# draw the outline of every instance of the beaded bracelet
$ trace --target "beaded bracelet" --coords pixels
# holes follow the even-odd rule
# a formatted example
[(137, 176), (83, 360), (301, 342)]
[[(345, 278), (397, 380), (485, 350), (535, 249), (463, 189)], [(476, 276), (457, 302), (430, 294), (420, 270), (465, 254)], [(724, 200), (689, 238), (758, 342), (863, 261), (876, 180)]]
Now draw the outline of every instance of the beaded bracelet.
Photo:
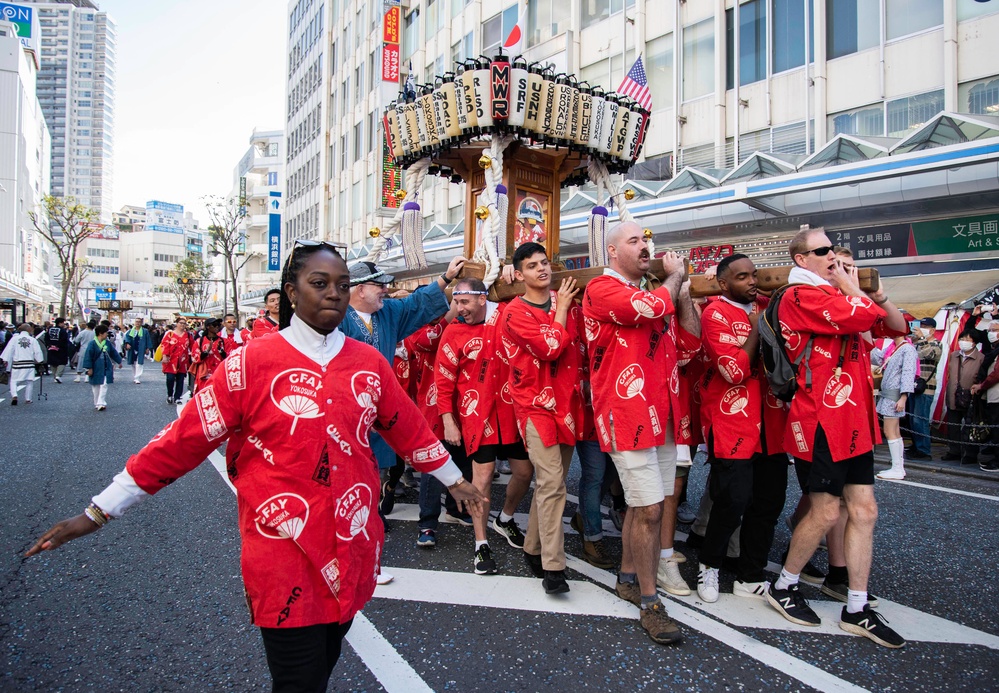
[(84, 512), (88, 518), (96, 524), (99, 528), (102, 527), (109, 522), (112, 518), (95, 504), (91, 503), (85, 510)]

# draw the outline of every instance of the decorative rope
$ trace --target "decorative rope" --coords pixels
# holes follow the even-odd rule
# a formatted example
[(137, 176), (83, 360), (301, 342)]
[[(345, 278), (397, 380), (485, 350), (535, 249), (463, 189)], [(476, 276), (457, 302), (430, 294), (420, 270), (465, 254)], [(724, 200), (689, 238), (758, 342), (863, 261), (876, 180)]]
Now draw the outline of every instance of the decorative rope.
[(409, 175), (407, 195), (399, 205), (394, 216), (382, 229), (380, 235), (375, 238), (371, 250), (362, 260), (377, 264), (383, 258), (387, 251), (387, 246), (390, 238), (396, 235), (400, 229), (406, 202), (416, 201), (421, 189), (432, 159), (428, 157), (415, 162), (406, 170)]
[(612, 182), (606, 164), (599, 160), (591, 157), (587, 167), (588, 174), (590, 178), (598, 187), (598, 202), (601, 201), (600, 191), (603, 189), (608, 191), (609, 196), (613, 199), (614, 203), (618, 208), (619, 222), (634, 222), (634, 219), (627, 207), (627, 202), (622, 191), (618, 189)]
[[(619, 222), (634, 222), (634, 218), (627, 207), (627, 201), (622, 191), (616, 188), (611, 179), (606, 165), (603, 161), (591, 157), (587, 166), (587, 171), (590, 179), (597, 186), (597, 205), (594, 209), (599, 215), (602, 211), (603, 219), (596, 219), (591, 211), (590, 224), (590, 261), (592, 266), (598, 266), (607, 264), (606, 251), (607, 209), (603, 206), (603, 198), (605, 190), (618, 208)], [(650, 237), (648, 244), (650, 256), (655, 257), (655, 244)]]
[(490, 215), (483, 223), (480, 248), (484, 249), (487, 267), (484, 283), (488, 289), (498, 278), (500, 270), (500, 259), (498, 253), (497, 239), (506, 232), (502, 225), (506, 220), (501, 218), (497, 202), (496, 186), (502, 184), (503, 172), (503, 152), (516, 138), (515, 134), (498, 137), (494, 135), (491, 139), (489, 153), (492, 160), (490, 166), (485, 169), (485, 188), (480, 196)]

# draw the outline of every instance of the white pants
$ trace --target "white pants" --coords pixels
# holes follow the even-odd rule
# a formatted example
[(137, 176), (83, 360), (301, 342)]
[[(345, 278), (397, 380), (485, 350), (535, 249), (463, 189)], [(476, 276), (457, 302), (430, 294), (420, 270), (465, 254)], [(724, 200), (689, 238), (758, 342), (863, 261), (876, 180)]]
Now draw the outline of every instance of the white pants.
[(143, 364), (141, 364), (136, 361), (133, 365), (134, 380), (138, 381), (141, 376), (142, 376), (143, 372)]
[(106, 399), (108, 385), (106, 382), (99, 385), (92, 385), (93, 398), (95, 407), (107, 406)]
[(35, 374), (33, 369), (19, 369), (10, 371), (9, 382), (11, 397), (14, 398), (18, 396), (18, 389), (23, 387), (25, 390), (25, 401), (32, 401), (33, 395), (33, 387)]

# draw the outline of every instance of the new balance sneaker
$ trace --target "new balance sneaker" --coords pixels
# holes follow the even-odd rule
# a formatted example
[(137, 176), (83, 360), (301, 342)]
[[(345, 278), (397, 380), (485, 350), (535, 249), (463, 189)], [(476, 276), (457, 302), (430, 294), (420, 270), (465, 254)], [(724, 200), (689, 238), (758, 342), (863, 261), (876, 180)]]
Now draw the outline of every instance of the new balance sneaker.
[(464, 526), (473, 526), (473, 520), (470, 514), (466, 513), (456, 515), (449, 512), (445, 512), (444, 519), (445, 522), (455, 523)]
[(677, 625), (668, 615), (662, 603), (657, 601), (655, 604), (641, 610), (640, 623), (652, 640), (660, 644), (671, 644), (680, 642), (683, 637)]
[(547, 594), (561, 594), (569, 592), (570, 588), (566, 580), (564, 570), (554, 571), (549, 571), (544, 571), (543, 586)]
[[(809, 561), (806, 565), (800, 572), (800, 580), (814, 586), (819, 586), (826, 580), (826, 574), (815, 566)], [(788, 550), (782, 554), (781, 565), (783, 566), (787, 562)]]
[(513, 518), (505, 522), (501, 522), (498, 515), (492, 523), (493, 528), (499, 533), (504, 536), (511, 547), (523, 549), (524, 544), (524, 536)]
[[(848, 596), (849, 586), (845, 583), (830, 582), (828, 577), (822, 584), (819, 590), (826, 595), (844, 603), (848, 603)], [(878, 607), (879, 603), (878, 599), (873, 595), (868, 592), (868, 605), (872, 608)]]
[(809, 606), (807, 602), (800, 592), (800, 586), (796, 584), (791, 585), (786, 589), (776, 589), (775, 584), (771, 584), (765, 595), (768, 602), (788, 620), (799, 625), (812, 626), (817, 626), (821, 624), (821, 620)]
[(678, 565), (672, 558), (660, 558), (657, 571), (657, 584), (669, 593), (678, 596), (687, 596), (691, 594), (689, 587), (683, 578), (680, 574)]
[(699, 564), (699, 570), (697, 588), (698, 595), (702, 601), (709, 603), (717, 602), (719, 598), (719, 586), (718, 569), (709, 567), (704, 564)]
[(745, 598), (754, 598), (766, 601), (766, 593), (770, 586), (770, 581), (752, 582), (746, 582), (735, 580), (733, 587), (733, 595)]
[(394, 508), (395, 500), (394, 490), (390, 485), (388, 481), (384, 481), (381, 487), (381, 497), (379, 505), (379, 511), (384, 516), (388, 516)]
[(473, 562), (475, 574), (482, 575), (490, 575), (498, 572), (495, 560), (493, 559), (490, 547), (486, 544), (478, 549), (475, 553)]
[(431, 529), (424, 529), (420, 531), (416, 544), (418, 547), (425, 548), (433, 548), (436, 544), (436, 532)]
[(525, 562), (532, 574), (538, 578), (544, 578), (545, 574), (542, 564), (542, 560), (540, 555), (536, 555), (530, 554), (525, 551), (524, 554)]
[(615, 589), (616, 594), (622, 599), (640, 607), (641, 605), (641, 591), (637, 582), (631, 583), (623, 583), (616, 580)]
[(581, 558), (595, 567), (606, 570), (614, 567), (614, 562), (607, 554), (602, 540), (591, 541), (583, 540), (583, 553)]
[(845, 606), (842, 611), (840, 625), (841, 629), (847, 632), (866, 637), (883, 646), (895, 649), (902, 647), (907, 643), (902, 637), (887, 625), (887, 620), (868, 605), (862, 611), (850, 614)]

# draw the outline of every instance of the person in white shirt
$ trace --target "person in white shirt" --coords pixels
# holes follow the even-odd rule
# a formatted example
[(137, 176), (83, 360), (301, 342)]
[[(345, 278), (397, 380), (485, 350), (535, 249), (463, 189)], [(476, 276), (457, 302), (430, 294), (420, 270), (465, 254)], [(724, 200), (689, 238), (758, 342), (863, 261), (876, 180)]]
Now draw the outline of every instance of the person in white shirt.
[(15, 407), (18, 403), (18, 391), (22, 386), (25, 390), (25, 402), (31, 404), (33, 395), (33, 384), (36, 377), (36, 365), (45, 362), (45, 355), (38, 341), (31, 336), (31, 327), (26, 322), (19, 326), (18, 331), (14, 336), (8, 339), (0, 358), (4, 362), (9, 373), (9, 384), (11, 395), (11, 405)]

